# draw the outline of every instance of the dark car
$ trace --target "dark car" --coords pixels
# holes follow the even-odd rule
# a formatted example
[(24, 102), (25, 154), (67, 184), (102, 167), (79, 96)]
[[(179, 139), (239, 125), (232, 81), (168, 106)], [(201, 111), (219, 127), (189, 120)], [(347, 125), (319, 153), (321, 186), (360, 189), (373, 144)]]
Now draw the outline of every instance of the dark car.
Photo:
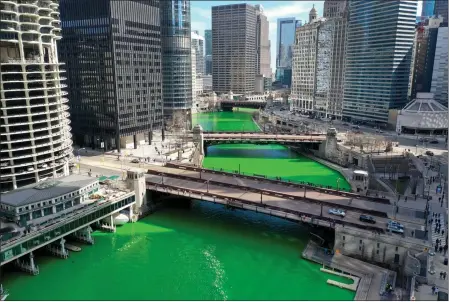
[(361, 215), (359, 219), (361, 220), (359, 221), (375, 224), (376, 222), (376, 221), (372, 216), (366, 215)]
[(434, 156), (434, 153), (431, 151), (429, 150), (424, 153), (429, 156)]
[(433, 140), (429, 142), (432, 144), (439, 144), (439, 141), (437, 140)]
[(448, 265), (448, 258), (445, 258), (443, 263), (444, 265)]

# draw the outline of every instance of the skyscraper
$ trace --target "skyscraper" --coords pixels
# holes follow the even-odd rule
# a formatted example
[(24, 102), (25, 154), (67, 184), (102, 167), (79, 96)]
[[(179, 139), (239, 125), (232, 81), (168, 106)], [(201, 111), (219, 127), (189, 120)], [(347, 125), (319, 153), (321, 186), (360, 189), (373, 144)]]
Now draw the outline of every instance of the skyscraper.
[(61, 29), (58, 11), (58, 1), (48, 1), (30, 4), (23, 1), (12, 3), (8, 1), (1, 2), (0, 62), (1, 120), (0, 126), (1, 164), (0, 192), (9, 191), (48, 178), (69, 175), (69, 160), (72, 156), (70, 125), (66, 94), (63, 90), (66, 86), (60, 82), (65, 79), (61, 74), (66, 70), (60, 69), (57, 53), (57, 44), (61, 37)]
[(437, 39), (438, 32), (438, 28), (441, 22), (441, 19), (431, 18), (426, 22), (429, 24), (425, 25), (421, 24), (416, 28), (414, 46), (412, 66), (411, 70), (410, 99), (415, 99), (417, 92), (430, 92), (431, 87), (434, 62)]
[(208, 29), (210, 30), (205, 30), (205, 74), (209, 75), (212, 74), (212, 30)]
[(195, 48), (196, 59), (195, 63), (196, 67), (196, 75), (201, 77), (204, 73), (204, 64), (205, 60), (204, 55), (204, 39), (203, 37), (199, 35), (197, 31), (192, 31), (191, 36), (191, 46), (194, 50)]
[(381, 123), (387, 123), (388, 119), (389, 109), (402, 108), (407, 101), (408, 86), (413, 45), (417, 5), (416, 1), (410, 0), (406, 1), (398, 0), (383, 1), (379, 0), (366, 1), (362, 0), (351, 0), (349, 4), (349, 17), (346, 50), (346, 61), (343, 116), (351, 120), (371, 121)]
[(444, 0), (437, 0), (439, 1), (435, 1), (434, 11), (434, 15), (437, 16), (441, 15), (443, 18), (443, 22), (447, 27), (448, 23), (448, 1)]
[(192, 81), (191, 42), (190, 0), (170, 0), (168, 1), (160, 1), (160, 5), (162, 41), (162, 67), (163, 85), (164, 115), (173, 120), (175, 114), (185, 120), (187, 129), (191, 123), (192, 89)]
[(256, 27), (256, 48), (257, 46), (256, 55), (257, 55), (256, 62), (256, 75), (262, 75), (265, 77), (271, 78), (272, 73), (271, 68), (271, 56), (270, 49), (271, 47), (269, 37), (269, 23), (261, 5), (256, 5), (257, 22)]
[(448, 51), (449, 47), (448, 42), (448, 27), (447, 26), (443, 27), (439, 27), (438, 30), (436, 46), (434, 60), (432, 78), (431, 88), (431, 92), (434, 93), (434, 99), (439, 102), (446, 106), (447, 106), (448, 102)]
[(211, 29), (207, 29), (206, 31), (205, 29), (205, 55), (212, 55), (212, 31)]
[(423, 0), (422, 6), (421, 17), (425, 18), (429, 18), (433, 16), (434, 14), (435, 4), (435, 0)]
[(327, 0), (324, 2), (323, 13), (323, 17), (326, 18), (343, 17), (345, 13), (347, 5), (347, 1), (345, 0)]
[(232, 4), (212, 7), (212, 70), (213, 90), (217, 93), (228, 93), (229, 91), (242, 94), (254, 92), (256, 69), (256, 36), (257, 16), (255, 7), (247, 4)]
[(106, 150), (130, 147), (137, 148), (138, 144), (144, 143), (146, 133), (151, 137), (151, 130), (162, 127), (161, 47), (159, 9), (159, 1), (122, 1), (100, 0), (95, 1), (85, 0), (62, 0), (60, 7), (64, 37), (59, 50), (60, 57), (67, 62), (70, 101), (72, 117), (73, 133), (77, 144)]
[(295, 36), (296, 22), (295, 18), (281, 18), (277, 20), (277, 33), (276, 56), (276, 81), (280, 81), (284, 85), (291, 86), (291, 74), (292, 64), (293, 48), (295, 41)]

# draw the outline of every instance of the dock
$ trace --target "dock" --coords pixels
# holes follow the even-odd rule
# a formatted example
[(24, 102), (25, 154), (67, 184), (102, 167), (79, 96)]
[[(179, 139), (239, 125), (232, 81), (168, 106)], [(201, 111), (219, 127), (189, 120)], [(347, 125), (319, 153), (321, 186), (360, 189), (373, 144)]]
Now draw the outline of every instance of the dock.
[(360, 280), (360, 278), (342, 273), (336, 272), (333, 270), (326, 269), (324, 268), (320, 268), (320, 271), (331, 274), (344, 277), (353, 280), (353, 284), (347, 284), (330, 279), (327, 280), (327, 283), (338, 287), (347, 289), (352, 291), (356, 291)]
[[(350, 257), (341, 254), (337, 251), (334, 255), (327, 253), (314, 242), (310, 239), (302, 254), (302, 257), (310, 261), (320, 264), (325, 269), (340, 273), (349, 278), (351, 276), (359, 278), (359, 281), (356, 287), (356, 293), (355, 300), (369, 300), (373, 301), (385, 300), (385, 291), (387, 280), (392, 280), (389, 284), (395, 284), (396, 272), (391, 271), (363, 261)], [(338, 286), (340, 285), (332, 284)]]

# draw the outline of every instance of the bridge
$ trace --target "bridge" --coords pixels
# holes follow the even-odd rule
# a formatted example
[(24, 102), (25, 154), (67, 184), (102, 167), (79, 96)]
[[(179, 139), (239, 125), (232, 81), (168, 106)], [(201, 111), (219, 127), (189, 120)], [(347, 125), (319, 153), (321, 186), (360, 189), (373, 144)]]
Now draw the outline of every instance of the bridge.
[(235, 107), (245, 108), (264, 109), (266, 105), (266, 101), (243, 101), (231, 100), (227, 100), (225, 101), (221, 101), (220, 104), (222, 110), (225, 111), (231, 111)]
[(204, 132), (203, 137), (205, 142), (220, 141), (246, 142), (251, 143), (256, 143), (260, 142), (265, 143), (271, 142), (282, 143), (320, 143), (326, 140), (326, 135), (324, 134), (295, 135), (293, 134), (277, 134), (255, 133), (226, 133), (220, 132), (216, 133), (210, 132)]
[[(294, 221), (300, 221), (333, 228), (337, 225), (346, 225), (368, 230), (384, 233), (390, 217), (402, 218), (401, 222), (409, 230), (419, 229), (421, 225), (408, 222), (406, 216), (396, 215), (397, 207), (391, 205), (387, 199), (363, 196), (353, 193), (286, 182), (266, 179), (260, 176), (250, 176), (211, 170), (184, 165), (168, 164), (164, 167), (155, 166), (148, 170), (146, 181), (146, 189), (164, 194), (182, 196), (188, 198), (223, 204), (227, 206), (260, 212)], [(346, 210), (346, 216), (343, 218), (328, 214), (330, 208), (337, 208)], [(371, 224), (359, 221), (360, 214), (366, 214), (375, 217), (377, 224)]]

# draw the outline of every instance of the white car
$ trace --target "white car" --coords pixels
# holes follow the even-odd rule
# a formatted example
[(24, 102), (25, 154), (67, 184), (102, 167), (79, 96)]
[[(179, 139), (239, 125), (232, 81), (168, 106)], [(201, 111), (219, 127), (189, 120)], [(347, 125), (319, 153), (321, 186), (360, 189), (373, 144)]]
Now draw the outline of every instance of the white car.
[(46, 168), (49, 166), (46, 164), (41, 164), (37, 166), (39, 167), (38, 168), (42, 169), (40, 168)]
[(32, 167), (28, 167), (27, 170), (29, 172), (34, 171), (34, 168)]
[(338, 216), (345, 217), (345, 212), (343, 210), (339, 209), (329, 209), (328, 213), (334, 215)]

